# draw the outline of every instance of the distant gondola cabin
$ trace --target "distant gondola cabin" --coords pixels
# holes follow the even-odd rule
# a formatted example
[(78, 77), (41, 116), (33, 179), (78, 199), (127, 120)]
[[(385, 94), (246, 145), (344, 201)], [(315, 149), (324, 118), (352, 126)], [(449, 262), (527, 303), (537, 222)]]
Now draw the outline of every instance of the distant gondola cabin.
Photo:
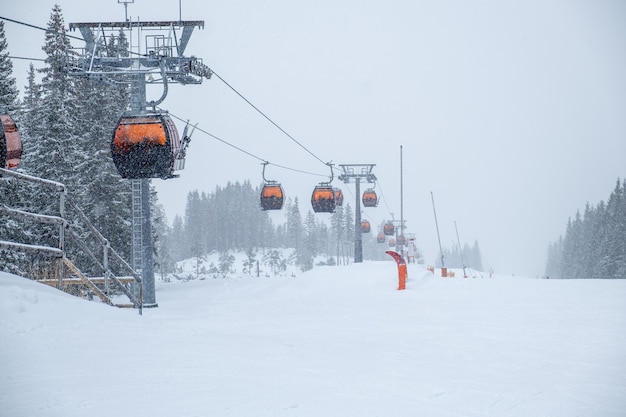
[(378, 203), (378, 199), (376, 194), (374, 190), (372, 189), (368, 189), (363, 193), (362, 200), (364, 206), (367, 207), (376, 207)]
[(260, 203), (263, 210), (278, 210), (282, 209), (284, 201), (284, 193), (282, 188), (280, 184), (276, 183), (269, 183), (264, 185), (261, 191)]
[(333, 188), (336, 206), (342, 206), (344, 197), (341, 189), (337, 188)]
[(166, 113), (150, 113), (137, 115), (122, 115), (114, 132), (111, 147), (113, 161), (120, 175), (124, 178), (160, 178), (165, 179), (173, 177), (174, 163), (180, 149), (180, 138), (175, 125), (171, 118)]
[(332, 186), (320, 184), (314, 188), (311, 199), (312, 209), (317, 213), (321, 212), (332, 213), (334, 212), (336, 205), (335, 195)]
[(0, 130), (0, 167), (8, 169), (14, 169), (18, 167), (21, 161), (22, 147), (21, 137), (16, 124), (10, 115), (6, 114), (0, 114), (0, 119), (1, 123)]
[(401, 246), (405, 245), (405, 239), (403, 235), (398, 235), (396, 241), (396, 243), (400, 246)]
[(388, 243), (389, 247), (395, 247), (396, 243), (395, 239), (391, 238)]
[(364, 220), (360, 222), (360, 229), (362, 233), (369, 233), (371, 228), (369, 221), (365, 220)]
[(377, 243), (384, 243), (386, 239), (384, 233), (379, 233), (377, 236)]
[(388, 222), (390, 223), (385, 223), (385, 225), (383, 227), (383, 233), (388, 236), (393, 236), (395, 232), (395, 228), (393, 224), (393, 223)]

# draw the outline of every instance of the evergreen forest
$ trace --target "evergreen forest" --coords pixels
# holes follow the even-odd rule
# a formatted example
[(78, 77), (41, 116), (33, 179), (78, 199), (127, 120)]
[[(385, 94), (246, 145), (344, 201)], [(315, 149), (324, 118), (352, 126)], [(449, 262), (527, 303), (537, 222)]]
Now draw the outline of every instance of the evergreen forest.
[(618, 179), (614, 188), (609, 197), (607, 202), (601, 201), (595, 207), (587, 203), (582, 215), (578, 209), (573, 219), (568, 220), (564, 235), (549, 245), (546, 269), (546, 277), (554, 278), (626, 278), (626, 180), (622, 181)]

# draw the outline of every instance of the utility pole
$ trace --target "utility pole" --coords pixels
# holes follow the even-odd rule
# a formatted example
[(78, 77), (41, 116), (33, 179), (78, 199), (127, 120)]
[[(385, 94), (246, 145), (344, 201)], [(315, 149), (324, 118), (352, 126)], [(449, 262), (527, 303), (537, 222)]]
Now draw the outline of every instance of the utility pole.
[[(80, 51), (78, 58), (68, 60), (67, 65), (70, 75), (127, 84), (130, 88), (130, 96), (129, 111), (140, 115), (150, 108), (154, 111), (167, 95), (169, 83), (190, 84), (201, 84), (204, 78), (211, 78), (212, 72), (198, 57), (184, 57), (184, 51), (195, 28), (204, 28), (204, 21), (153, 21), (133, 21), (128, 19), (127, 6), (135, 0), (118, 0), (125, 8), (125, 22), (104, 22), (70, 23), (70, 30), (79, 30), (86, 45)], [(132, 178), (132, 185), (132, 266), (143, 278), (143, 307), (157, 307), (155, 292), (152, 227), (151, 222), (150, 178)], [(163, 84), (162, 96), (156, 101), (147, 102), (146, 87), (150, 84)], [(122, 32), (126, 38), (128, 45), (127, 51), (107, 51), (107, 45), (113, 39), (119, 39)], [(111, 126), (112, 133), (116, 126)]]
[(376, 164), (339, 164), (343, 171), (343, 173), (337, 178), (347, 184), (352, 180), (355, 180), (355, 193), (356, 197), (355, 206), (355, 246), (354, 263), (360, 263), (363, 261), (362, 246), (362, 235), (360, 227), (361, 219), (361, 211), (360, 198), (361, 200), (360, 184), (362, 179), (370, 183), (374, 183), (377, 178), (372, 172), (373, 168)]

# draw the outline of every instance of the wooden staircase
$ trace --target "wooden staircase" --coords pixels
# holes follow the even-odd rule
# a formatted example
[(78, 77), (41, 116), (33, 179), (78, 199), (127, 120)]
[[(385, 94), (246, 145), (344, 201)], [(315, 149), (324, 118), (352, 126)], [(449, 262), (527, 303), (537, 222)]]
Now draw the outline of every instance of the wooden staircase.
[[(52, 216), (29, 212), (6, 206), (3, 201), (0, 201), (0, 212), (4, 216), (10, 216), (58, 226), (58, 247), (47, 246), (0, 240), (0, 249), (11, 251), (31, 253), (49, 260), (49, 266), (53, 277), (45, 276), (34, 280), (49, 285), (74, 295), (91, 298), (95, 295), (104, 303), (113, 306), (135, 308), (142, 314), (143, 304), (142, 278), (110, 245), (108, 241), (93, 225), (78, 206), (69, 198), (65, 186), (60, 183), (0, 168), (0, 178), (9, 177), (41, 185), (59, 195), (59, 216)], [(103, 271), (105, 275), (98, 277), (89, 277), (78, 268), (68, 257), (65, 249), (66, 237), (70, 237), (78, 246), (83, 254), (87, 256), (98, 270)], [(70, 225), (75, 223), (68, 222), (65, 207), (66, 202), (70, 205), (77, 218), (73, 219), (84, 227), (99, 245), (98, 250), (102, 252), (102, 261)], [(127, 276), (117, 277), (110, 268), (109, 258), (114, 259)], [(113, 302), (111, 297), (115, 292), (115, 288), (129, 299), (130, 303)]]

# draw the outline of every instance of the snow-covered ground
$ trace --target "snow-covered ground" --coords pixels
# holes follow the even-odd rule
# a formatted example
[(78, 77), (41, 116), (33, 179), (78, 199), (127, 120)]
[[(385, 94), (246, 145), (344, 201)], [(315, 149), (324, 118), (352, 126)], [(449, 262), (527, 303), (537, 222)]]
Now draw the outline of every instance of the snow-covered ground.
[(616, 417), (626, 415), (626, 280), (553, 280), (503, 276), (467, 278), (442, 278), (419, 265), (408, 265), (407, 291), (397, 291), (397, 266), (391, 261), (316, 268), (308, 272), (276, 277), (251, 277), (240, 274), (225, 278), (156, 283), (158, 308), (146, 309), (141, 317), (136, 310), (115, 308), (79, 299), (26, 279), (0, 272), (0, 415), (4, 417), (191, 416), (387, 416), (487, 416)]

